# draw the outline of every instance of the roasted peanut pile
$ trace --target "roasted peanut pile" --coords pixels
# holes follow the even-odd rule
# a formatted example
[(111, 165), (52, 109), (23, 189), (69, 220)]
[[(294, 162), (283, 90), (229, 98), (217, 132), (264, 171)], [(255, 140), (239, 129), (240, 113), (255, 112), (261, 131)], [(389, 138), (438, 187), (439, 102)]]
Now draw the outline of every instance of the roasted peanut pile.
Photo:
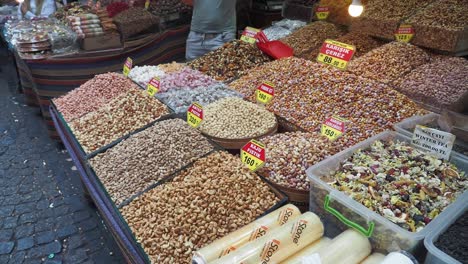
[(187, 123), (180, 119), (173, 119), (159, 122), (147, 129), (134, 135), (103, 153), (99, 154), (89, 161), (114, 202), (119, 205), (124, 201), (134, 195), (142, 191), (163, 178), (173, 173), (184, 166), (206, 154), (213, 149), (212, 145), (197, 130), (190, 127)]
[(391, 42), (373, 50), (358, 58), (350, 62), (348, 69), (351, 72), (357, 75), (373, 79), (385, 83), (390, 83), (396, 79), (407, 74), (412, 70), (421, 65), (429, 62), (430, 56), (423, 50), (413, 45), (400, 42)]
[(417, 68), (407, 75), (400, 78), (394, 84), (397, 90), (413, 99), (430, 105), (440, 109), (447, 108), (457, 111), (462, 111), (468, 109), (468, 60), (457, 57), (448, 57), (440, 58), (431, 63), (425, 64)]
[(239, 40), (234, 40), (227, 43), (222, 47), (207, 54), (188, 63), (189, 66), (206, 74), (220, 81), (229, 81), (245, 74), (249, 70), (271, 60), (268, 56), (264, 55), (256, 46)]
[(76, 119), (69, 124), (72, 131), (86, 153), (90, 153), (113, 142), (127, 134), (132, 132), (169, 113), (166, 106), (156, 99), (149, 96), (145, 92), (138, 88), (132, 88), (127, 92), (117, 97), (101, 107), (99, 110), (95, 111)]
[(293, 48), (295, 56), (301, 57), (305, 56), (309, 56), (312, 51), (322, 45), (326, 39), (334, 39), (342, 35), (343, 33), (338, 27), (333, 24), (327, 22), (317, 21), (309, 24), (299, 29), (288, 36), (280, 40)]
[(86, 114), (97, 110), (102, 106), (123, 93), (124, 93), (131, 89), (136, 89), (138, 88), (133, 82), (126, 78), (122, 74), (114, 73), (98, 74), (92, 79), (83, 84), (78, 88), (73, 90), (65, 95), (55, 99), (53, 101), (59, 111), (67, 122), (69, 122)]
[(205, 134), (214, 137), (225, 139), (235, 139), (254, 138), (265, 134), (274, 128), (276, 124), (276, 118), (274, 114), (257, 105), (236, 97), (230, 97), (221, 99), (204, 107), (203, 112), (204, 116), (203, 121), (200, 126), (200, 130)]
[(154, 188), (121, 209), (122, 214), (153, 263), (191, 263), (193, 252), (239, 228), (251, 222), (279, 201), (275, 195), (260, 178), (241, 163), (240, 159), (225, 152), (217, 152), (195, 162), (193, 166), (176, 176), (174, 180)]
[(309, 182), (306, 173), (307, 168), (338, 152), (338, 149), (325, 137), (317, 133), (291, 132), (287, 132), (263, 138), (262, 141), (266, 146), (267, 160), (265, 166), (259, 170), (259, 174), (276, 183), (291, 188), (305, 190), (309, 190)]
[(251, 101), (255, 101), (254, 92), (260, 84), (266, 80), (275, 83), (275, 95), (272, 101), (266, 106), (267, 110), (271, 111), (297, 126), (310, 132), (319, 131), (322, 123), (331, 116), (336, 115), (349, 120), (346, 133), (338, 140), (343, 147), (353, 145), (371, 136), (379, 133), (387, 129), (391, 129), (393, 124), (411, 116), (427, 113), (405, 96), (386, 85), (376, 81), (345, 72), (320, 64), (297, 58), (287, 58), (266, 64), (247, 75), (233, 82), (230, 86), (244, 95)]

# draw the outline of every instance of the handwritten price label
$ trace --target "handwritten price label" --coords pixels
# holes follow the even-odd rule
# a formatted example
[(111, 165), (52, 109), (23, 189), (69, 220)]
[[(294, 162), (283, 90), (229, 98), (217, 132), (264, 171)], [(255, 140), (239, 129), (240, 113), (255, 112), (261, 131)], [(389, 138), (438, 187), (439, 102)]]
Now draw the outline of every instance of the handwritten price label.
[(147, 93), (152, 97), (159, 91), (160, 87), (160, 78), (156, 77), (155, 77), (150, 80), (150, 81), (147, 85)]
[(322, 125), (321, 130), (321, 134), (325, 136), (331, 141), (333, 141), (339, 138), (345, 131), (345, 125), (348, 121), (345, 119), (339, 117), (333, 116), (333, 117), (326, 119), (326, 120)]
[(246, 144), (241, 150), (241, 161), (248, 166), (251, 171), (255, 171), (261, 168), (265, 163), (266, 158), (265, 151), (265, 147), (261, 142), (254, 140), (252, 140)]
[(242, 34), (242, 35), (240, 39), (241, 40), (245, 42), (251, 43), (252, 44), (256, 43), (256, 36), (261, 30), (256, 28), (250, 27), (246, 27)]
[(349, 62), (352, 58), (355, 52), (355, 47), (351, 45), (328, 39), (323, 43), (317, 58), (317, 61), (328, 65), (331, 65), (339, 69), (344, 70), (346, 69)]
[(410, 25), (400, 25), (400, 27), (396, 30), (395, 35), (395, 39), (400, 42), (409, 43), (412, 39), (414, 35), (415, 32), (412, 26)]
[(203, 120), (203, 108), (200, 104), (196, 103), (193, 103), (189, 108), (187, 112), (187, 120), (188, 124), (195, 128), (196, 128), (200, 125)]
[(272, 83), (268, 82), (264, 82), (257, 88), (256, 92), (256, 96), (257, 102), (264, 104), (268, 104), (273, 99), (274, 95), (274, 86)]
[(131, 58), (129, 57), (128, 57), (124, 64), (123, 68), (123, 72), (124, 76), (126, 76), (127, 77), (130, 72), (131, 71), (133, 62)]
[(330, 14), (329, 7), (328, 7), (320, 6), (322, 7), (317, 7), (316, 12), (317, 13), (315, 13), (318, 20), (326, 20)]

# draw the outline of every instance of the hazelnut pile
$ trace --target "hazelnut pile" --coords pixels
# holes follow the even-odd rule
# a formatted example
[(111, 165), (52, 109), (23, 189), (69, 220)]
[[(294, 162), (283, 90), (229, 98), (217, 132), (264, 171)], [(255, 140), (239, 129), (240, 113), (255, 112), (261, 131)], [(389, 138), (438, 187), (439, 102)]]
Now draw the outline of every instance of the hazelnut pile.
[(114, 202), (119, 205), (127, 199), (174, 172), (213, 150), (212, 145), (197, 130), (190, 127), (187, 123), (180, 119), (172, 119), (159, 122), (147, 129), (132, 136), (106, 151), (97, 155), (89, 161)]
[(131, 89), (137, 89), (138, 87), (131, 81), (119, 73), (106, 73), (97, 75), (95, 77), (83, 84), (78, 88), (71, 91), (67, 94), (53, 100), (54, 103), (59, 111), (67, 122), (70, 122), (86, 114), (97, 110), (102, 106), (121, 94), (126, 92)]
[(405, 75), (417, 67), (430, 61), (430, 56), (422, 49), (410, 44), (399, 42), (391, 42), (373, 50), (358, 58), (351, 61), (348, 68), (349, 71), (357, 75), (373, 79), (388, 84), (400, 77)]
[(271, 207), (276, 204), (279, 200), (266, 184), (255, 174), (242, 164), (239, 158), (225, 152), (216, 152), (195, 162), (193, 166), (182, 172), (171, 181), (161, 185), (145, 193), (120, 210), (122, 214), (150, 259), (152, 263), (191, 263), (192, 254), (197, 250), (253, 221)]
[(140, 7), (132, 7), (128, 9), (121, 12), (113, 17), (113, 21), (118, 25), (119, 30), (121, 34), (124, 39), (128, 39), (130, 37), (142, 32), (159, 26), (159, 18), (144, 9)]
[(70, 128), (86, 153), (90, 153), (113, 142), (127, 134), (132, 132), (169, 113), (166, 106), (156, 99), (148, 96), (146, 92), (138, 88), (135, 88), (115, 98), (98, 110), (85, 115), (69, 123)]
[(189, 66), (206, 74), (220, 81), (231, 81), (231, 80), (247, 73), (247, 71), (253, 68), (271, 60), (268, 56), (264, 55), (256, 46), (239, 40), (234, 40), (227, 43), (222, 47), (207, 54), (188, 63)]
[(204, 116), (203, 121), (199, 127), (202, 133), (213, 137), (225, 139), (236, 139), (255, 138), (264, 135), (276, 126), (276, 118), (274, 114), (255, 104), (236, 97), (230, 97), (221, 99), (204, 107), (203, 112)]
[(421, 66), (394, 82), (396, 89), (414, 100), (427, 104), (440, 109), (448, 109), (461, 112), (468, 109), (468, 62), (466, 59), (457, 57), (441, 57), (433, 62)]

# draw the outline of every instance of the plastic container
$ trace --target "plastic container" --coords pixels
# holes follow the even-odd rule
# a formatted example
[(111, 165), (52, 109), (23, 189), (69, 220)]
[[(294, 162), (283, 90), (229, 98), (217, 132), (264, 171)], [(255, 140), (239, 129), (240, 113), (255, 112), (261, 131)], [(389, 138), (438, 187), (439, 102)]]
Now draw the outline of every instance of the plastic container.
[(462, 199), (461, 206), (456, 207), (448, 208), (447, 213), (452, 214), (451, 220), (445, 221), (438, 226), (425, 238), (424, 243), (425, 246), (428, 251), (428, 253), (425, 260), (425, 264), (461, 264), (461, 262), (455, 259), (449, 255), (437, 248), (434, 243), (438, 240), (439, 236), (443, 233), (468, 210), (468, 193), (464, 192), (466, 193), (458, 199)]
[[(328, 185), (321, 177), (328, 176), (330, 172), (338, 169), (342, 161), (349, 157), (359, 149), (364, 149), (370, 146), (377, 140), (389, 140), (393, 139), (408, 142), (412, 139), (395, 132), (385, 131), (331, 157), (311, 167), (307, 170), (307, 174), (310, 180), (311, 189), (310, 204), (310, 210), (320, 215), (326, 224), (327, 236), (332, 237), (338, 232), (345, 230), (349, 227), (355, 229), (370, 238), (374, 248), (378, 250), (384, 250), (389, 252), (401, 250), (405, 250), (417, 256), (422, 256), (424, 253), (423, 240), (430, 233), (440, 224), (452, 220), (454, 215), (450, 213), (449, 208), (460, 208), (463, 204), (463, 199), (458, 199), (450, 205), (438, 216), (419, 232), (412, 232), (400, 227), (384, 217), (354, 200), (344, 193), (337, 190)], [(461, 171), (468, 172), (468, 163), (457, 157), (451, 156), (450, 161), (456, 165)], [(464, 195), (468, 194), (466, 191)]]
[[(417, 124), (418, 125), (423, 125), (427, 126), (428, 124), (432, 124), (437, 125), (437, 121), (441, 115), (435, 113), (431, 113), (423, 116), (416, 116), (406, 119), (401, 122), (394, 124), (393, 128), (398, 132), (408, 137), (412, 138), (413, 132)], [(455, 146), (468, 150), (468, 143), (460, 139), (456, 139), (454, 145)], [(458, 158), (463, 159), (468, 163), (468, 157), (462, 153), (454, 151), (452, 151), (453, 156), (460, 157)]]
[(315, 5), (311, 6), (308, 6), (292, 3), (291, 2), (286, 0), (283, 4), (282, 13), (282, 17), (285, 18), (293, 20), (299, 20), (307, 22), (312, 22), (310, 21), (314, 20), (315, 14), (315, 10), (316, 6)]

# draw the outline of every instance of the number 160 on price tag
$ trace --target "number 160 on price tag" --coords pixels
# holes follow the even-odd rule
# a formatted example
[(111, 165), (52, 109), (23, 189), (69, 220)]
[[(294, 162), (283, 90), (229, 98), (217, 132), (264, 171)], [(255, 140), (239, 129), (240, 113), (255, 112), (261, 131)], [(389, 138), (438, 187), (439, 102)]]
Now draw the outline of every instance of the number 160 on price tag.
[(261, 168), (265, 163), (265, 147), (261, 142), (254, 140), (252, 140), (246, 144), (241, 150), (241, 161), (248, 166), (251, 171), (255, 171)]

